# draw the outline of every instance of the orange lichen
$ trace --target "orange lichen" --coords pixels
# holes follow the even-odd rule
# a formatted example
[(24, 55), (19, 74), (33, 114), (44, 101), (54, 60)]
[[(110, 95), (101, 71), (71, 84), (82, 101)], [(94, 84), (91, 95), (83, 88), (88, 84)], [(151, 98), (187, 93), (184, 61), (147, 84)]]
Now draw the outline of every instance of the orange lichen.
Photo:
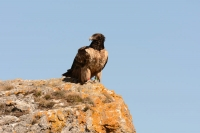
[(26, 91), (21, 89), (22, 90), (15, 91), (15, 93), (14, 91), (15, 95), (21, 94), (25, 94), (26, 92)]
[(8, 100), (7, 102), (6, 100), (6, 105), (9, 106), (14, 105), (14, 101)]
[(51, 131), (54, 132), (60, 132), (63, 128), (65, 125), (65, 121), (66, 123), (65, 117), (62, 111), (58, 110), (57, 111), (53, 112), (55, 111), (48, 112), (47, 120), (48, 118), (48, 120), (51, 124)]
[(61, 89), (56, 87), (55, 87), (54, 86), (53, 91), (59, 91)]
[[(132, 124), (132, 119), (130, 119), (130, 114), (126, 114), (130, 111), (122, 109), (127, 109), (127, 106), (124, 104), (122, 99), (121, 96), (115, 94), (114, 91), (110, 92), (106, 91), (102, 86), (95, 88), (95, 91), (103, 91), (99, 93), (102, 93), (108, 95), (113, 98), (115, 102), (107, 103), (103, 103), (102, 98), (96, 97), (95, 98), (94, 103), (98, 105), (94, 107), (91, 108), (94, 110), (92, 116), (93, 120), (93, 124), (92, 122), (94, 128), (97, 132), (101, 132), (103, 133), (106, 131), (104, 130), (114, 131), (120, 128), (120, 121), (122, 118), (124, 119), (126, 124), (129, 128), (134, 129), (133, 125)], [(112, 95), (109, 94), (111, 93)]]
[(79, 124), (84, 123), (86, 123), (86, 114), (84, 112), (80, 111), (79, 110), (78, 120)]
[(12, 94), (10, 92), (6, 92), (5, 95), (6, 96), (10, 96)]
[(71, 88), (71, 84), (66, 84), (64, 88), (64, 90), (69, 90)]

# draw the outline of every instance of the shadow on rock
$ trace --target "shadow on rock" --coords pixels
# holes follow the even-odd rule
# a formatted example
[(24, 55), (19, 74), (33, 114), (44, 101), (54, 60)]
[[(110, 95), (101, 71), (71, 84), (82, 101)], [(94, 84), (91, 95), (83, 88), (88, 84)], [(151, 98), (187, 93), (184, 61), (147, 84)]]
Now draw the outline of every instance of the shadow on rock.
[(75, 83), (79, 83), (77, 79), (69, 77), (65, 77), (65, 79), (64, 77), (62, 81), (66, 82)]

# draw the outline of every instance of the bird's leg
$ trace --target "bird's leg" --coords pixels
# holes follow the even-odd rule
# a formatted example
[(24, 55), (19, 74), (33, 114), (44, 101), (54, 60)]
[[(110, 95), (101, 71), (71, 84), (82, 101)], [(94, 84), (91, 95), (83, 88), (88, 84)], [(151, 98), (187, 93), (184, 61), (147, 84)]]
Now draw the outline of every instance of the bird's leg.
[(100, 82), (101, 80), (101, 72), (100, 72), (96, 74), (95, 78), (95, 82)]
[(81, 71), (81, 82), (84, 83), (89, 81), (91, 77), (91, 73), (90, 69), (86, 68), (82, 68)]

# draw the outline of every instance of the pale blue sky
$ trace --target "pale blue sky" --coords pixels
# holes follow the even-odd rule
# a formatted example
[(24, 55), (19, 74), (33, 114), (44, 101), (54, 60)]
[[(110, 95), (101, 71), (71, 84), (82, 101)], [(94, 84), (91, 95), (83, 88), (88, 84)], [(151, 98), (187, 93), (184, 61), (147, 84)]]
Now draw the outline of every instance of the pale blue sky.
[(82, 1), (40, 0), (29, 1), (25, 0), (0, 0), (0, 79), (7, 80), (19, 78), (26, 79), (41, 79), (60, 78), (62, 73), (70, 67), (79, 47), (91, 44), (88, 39), (93, 33), (100, 32), (106, 36), (105, 48), (109, 51), (109, 61), (103, 72), (102, 83), (108, 88), (114, 91), (122, 96), (127, 104), (132, 115), (134, 124), (138, 133), (200, 133), (200, 1), (196, 0), (144, 0), (140, 1), (132, 0), (117, 1), (111, 0), (108, 1), (104, 0), (98, 1), (86, 0)]

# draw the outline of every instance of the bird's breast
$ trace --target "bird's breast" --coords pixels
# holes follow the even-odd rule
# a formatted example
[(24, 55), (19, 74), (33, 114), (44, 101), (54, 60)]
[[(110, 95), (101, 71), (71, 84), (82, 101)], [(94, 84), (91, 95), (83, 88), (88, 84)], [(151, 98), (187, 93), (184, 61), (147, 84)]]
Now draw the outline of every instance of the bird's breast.
[(92, 73), (96, 73), (101, 71), (105, 64), (108, 56), (108, 53), (105, 49), (100, 51), (92, 49), (93, 48), (88, 48), (90, 49), (86, 49), (87, 54), (88, 52), (89, 57), (87, 61), (88, 61), (88, 66), (90, 69)]

